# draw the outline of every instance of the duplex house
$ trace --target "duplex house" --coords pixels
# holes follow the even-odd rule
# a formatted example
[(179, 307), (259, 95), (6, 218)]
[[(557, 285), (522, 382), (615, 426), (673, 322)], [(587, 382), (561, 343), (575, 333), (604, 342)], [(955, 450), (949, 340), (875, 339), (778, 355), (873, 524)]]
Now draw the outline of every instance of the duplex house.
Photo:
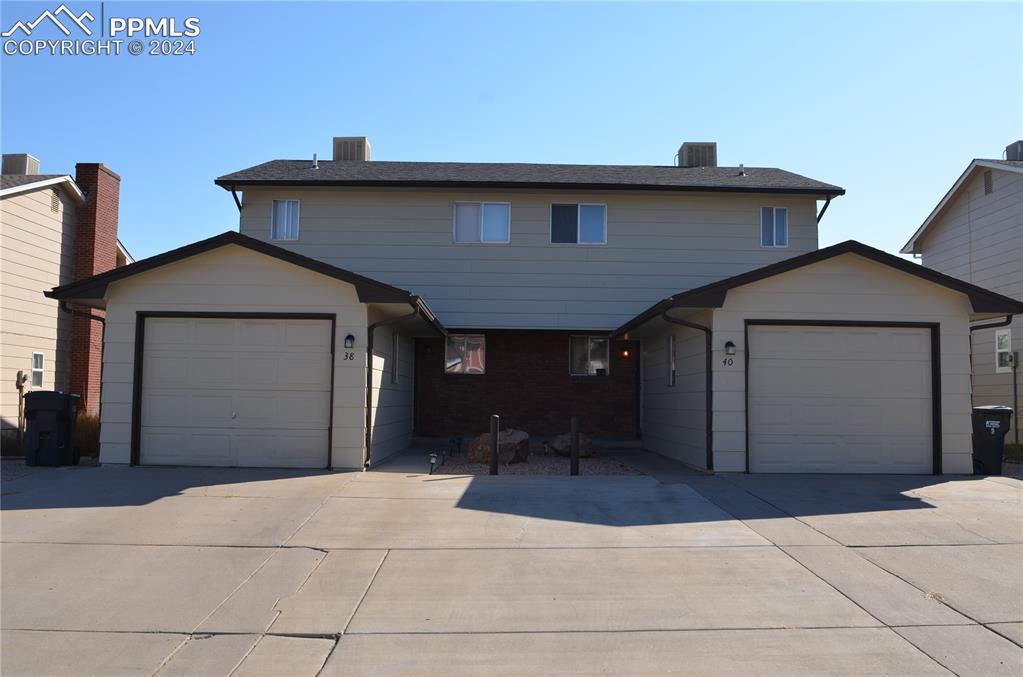
[[(974, 159), (903, 247), (902, 252), (920, 257), (922, 265), (986, 287), (1019, 300), (1023, 300), (1023, 141), (1017, 141), (1005, 148), (1004, 159)], [(1019, 444), (1019, 394), (1023, 383), (1018, 364), (1019, 342), (1023, 341), (1023, 323), (1017, 318), (998, 327), (975, 331), (972, 335), (973, 392), (975, 405), (1011, 405), (1016, 411), (1009, 439)], [(1014, 333), (1018, 346), (1013, 346)]]
[[(39, 160), (28, 154), (4, 154), (0, 186), (0, 310), (2, 317), (0, 336), (0, 419), (5, 447), (16, 436), (19, 424), (19, 400), (30, 389), (61, 390), (80, 394), (82, 411), (97, 414), (100, 402), (100, 375), (102, 342), (102, 311), (73, 311), (42, 295), (42, 291), (130, 263), (131, 258), (117, 239), (119, 176), (100, 163), (78, 163), (74, 177), (66, 174), (41, 174)], [(22, 373), (25, 382), (16, 385), (17, 374)]]
[(631, 440), (700, 468), (723, 471), (968, 473), (970, 464), (969, 324), (1023, 312), (1020, 302), (852, 241), (818, 250), (818, 223), (843, 188), (779, 169), (717, 166), (715, 144), (682, 144), (674, 166), (610, 166), (374, 161), (363, 137), (335, 137), (332, 160), (274, 160), (217, 178), (239, 208), (239, 229), (50, 291), (50, 297), (107, 310), (101, 461), (108, 463), (365, 467), (407, 446), (412, 437), (478, 433), (491, 413), (539, 438), (565, 432), (573, 415), (591, 436)]

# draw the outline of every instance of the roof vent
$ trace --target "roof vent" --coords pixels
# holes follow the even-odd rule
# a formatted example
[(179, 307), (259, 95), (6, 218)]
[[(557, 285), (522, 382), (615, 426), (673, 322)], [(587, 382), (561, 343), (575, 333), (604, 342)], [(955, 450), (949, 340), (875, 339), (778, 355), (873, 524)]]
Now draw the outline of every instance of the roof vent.
[(367, 137), (333, 137), (333, 161), (370, 161), (370, 144)]
[(679, 166), (688, 168), (697, 167), (717, 167), (717, 161), (716, 142), (686, 142), (681, 145), (678, 154)]
[(32, 155), (25, 153), (19, 154), (4, 154), (2, 157), (2, 174), (37, 175), (40, 173), (40, 161)]
[(1019, 140), (1007, 146), (1005, 150), (1006, 160), (1015, 161), (1023, 161), (1023, 140)]

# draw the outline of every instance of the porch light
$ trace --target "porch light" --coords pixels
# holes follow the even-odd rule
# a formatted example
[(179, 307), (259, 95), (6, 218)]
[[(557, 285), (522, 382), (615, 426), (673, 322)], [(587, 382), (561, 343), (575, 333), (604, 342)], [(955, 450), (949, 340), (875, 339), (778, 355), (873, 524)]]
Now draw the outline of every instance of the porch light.
[(348, 334), (344, 340), (344, 348), (349, 349), (354, 348), (355, 338), (352, 334)]
[(627, 349), (623, 349), (622, 354), (623, 357), (629, 357), (630, 353), (631, 352)]
[(734, 356), (736, 353), (736, 347), (733, 341), (727, 341), (724, 347), (725, 349), (725, 354), (729, 356)]

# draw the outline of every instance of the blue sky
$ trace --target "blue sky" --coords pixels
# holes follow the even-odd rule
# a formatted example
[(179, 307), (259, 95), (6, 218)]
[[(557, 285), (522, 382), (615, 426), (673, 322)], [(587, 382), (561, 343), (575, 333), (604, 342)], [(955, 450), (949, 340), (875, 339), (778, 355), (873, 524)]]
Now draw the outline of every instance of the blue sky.
[[(846, 187), (821, 223), (821, 245), (852, 238), (896, 252), (973, 157), (999, 157), (1005, 145), (1023, 135), (1023, 3), (788, 4), (485, 4), (223, 3), (105, 2), (105, 16), (197, 16), (202, 21), (196, 56), (0, 57), (2, 152), (31, 152), (42, 160), (43, 172), (71, 172), (77, 161), (103, 161), (122, 176), (120, 237), (138, 258), (237, 227), (237, 213), (229, 194), (212, 184), (214, 177), (273, 158), (329, 157), (332, 135), (368, 135), (375, 159), (670, 164), (681, 140), (717, 140), (720, 164), (780, 167)], [(0, 11), (3, 28), (57, 4), (3, 2)], [(99, 3), (67, 1), (72, 10), (99, 13)]]

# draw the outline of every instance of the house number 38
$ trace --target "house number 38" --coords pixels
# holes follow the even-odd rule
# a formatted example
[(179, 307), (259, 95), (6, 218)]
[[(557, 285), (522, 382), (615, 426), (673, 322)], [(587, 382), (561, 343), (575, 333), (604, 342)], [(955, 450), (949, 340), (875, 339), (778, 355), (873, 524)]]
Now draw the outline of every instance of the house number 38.
[(344, 354), (343, 358), (345, 361), (349, 361), (354, 360), (355, 355), (354, 352), (347, 352), (347, 350)]

